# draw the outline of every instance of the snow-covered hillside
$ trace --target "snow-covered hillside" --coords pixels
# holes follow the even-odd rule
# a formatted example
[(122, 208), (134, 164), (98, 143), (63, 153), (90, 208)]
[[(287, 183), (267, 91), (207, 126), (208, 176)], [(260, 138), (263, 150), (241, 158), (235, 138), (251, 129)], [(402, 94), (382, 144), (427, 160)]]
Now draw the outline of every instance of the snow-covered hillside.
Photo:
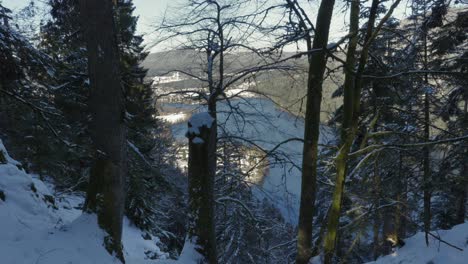
[[(0, 263), (17, 264), (35, 263), (40, 264), (61, 264), (65, 263), (82, 264), (103, 264), (118, 263), (118, 261), (108, 254), (102, 244), (104, 234), (102, 230), (98, 228), (96, 215), (82, 214), (80, 206), (84, 198), (74, 195), (55, 197), (51, 191), (54, 187), (43, 182), (33, 175), (28, 174), (21, 169), (21, 164), (9, 156), (1, 140), (0, 141), (0, 148), (7, 161), (0, 161)], [(129, 221), (125, 219), (123, 234), (123, 240), (126, 262), (131, 264), (150, 263), (156, 263), (150, 258), (158, 258), (157, 263), (171, 262), (162, 260), (169, 256), (165, 253), (161, 252), (157, 245), (158, 238), (143, 234), (139, 229), (131, 225)]]
[(468, 222), (455, 226), (450, 230), (443, 230), (431, 232), (435, 235), (438, 236), (443, 240), (463, 250), (463, 251), (443, 243), (433, 237), (430, 238), (430, 243), (429, 247), (426, 246), (424, 233), (419, 233), (405, 240), (405, 245), (394, 253), (390, 255), (379, 258), (377, 261), (370, 263), (377, 264), (464, 264), (468, 263)]
[[(6, 158), (6, 163), (0, 163), (0, 249), (1, 263), (16, 264), (34, 263), (41, 264), (61, 264), (65, 263), (82, 264), (88, 264), (97, 263), (102, 264), (119, 263), (116, 259), (108, 254), (102, 244), (104, 233), (98, 227), (95, 215), (82, 214), (80, 207), (84, 198), (74, 195), (55, 197), (51, 191), (52, 186), (43, 182), (33, 175), (28, 174), (21, 169), (21, 164), (10, 157), (0, 139), (0, 150)], [(382, 257), (376, 261), (370, 263), (379, 264), (418, 264), (437, 263), (452, 264), (463, 264), (468, 263), (468, 222), (454, 227), (450, 230), (444, 230), (432, 232), (443, 240), (463, 250), (457, 249), (431, 237), (429, 247), (425, 247), (424, 233), (419, 233), (405, 241), (406, 245), (390, 255)], [(123, 234), (123, 241), (126, 260), (129, 264), (152, 263), (193, 263), (197, 255), (192, 245), (186, 243), (179, 261), (169, 260), (167, 254), (160, 251), (157, 245), (159, 241), (157, 237), (145, 236), (140, 230), (133, 226), (125, 219)], [(151, 259), (152, 256), (159, 260)]]

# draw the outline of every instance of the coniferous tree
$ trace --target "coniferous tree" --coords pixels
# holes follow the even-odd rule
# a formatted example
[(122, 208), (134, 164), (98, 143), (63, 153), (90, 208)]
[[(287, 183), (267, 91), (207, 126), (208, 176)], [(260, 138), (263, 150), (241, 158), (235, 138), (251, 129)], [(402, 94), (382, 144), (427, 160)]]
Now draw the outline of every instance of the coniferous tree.
[[(447, 96), (441, 100), (442, 102), (438, 105), (434, 114), (441, 117), (444, 121), (447, 127), (447, 131), (451, 132), (450, 136), (465, 136), (468, 129), (468, 113), (467, 109), (468, 105), (468, 85), (466, 77), (467, 65), (465, 58), (468, 54), (468, 50), (462, 44), (467, 39), (468, 16), (468, 12), (455, 9), (450, 11), (455, 13), (453, 18), (445, 23), (435, 30), (430, 49), (432, 53), (431, 68), (438, 71), (460, 72), (460, 75), (456, 75), (451, 78), (444, 78), (445, 88)], [(466, 143), (461, 142), (448, 147), (445, 158), (441, 162), (437, 177), (438, 187), (440, 195), (440, 200), (436, 202), (434, 210), (434, 216), (437, 226), (444, 228), (449, 228), (454, 225), (464, 223), (467, 214), (466, 203), (467, 195), (468, 155)]]
[[(128, 155), (130, 159), (127, 194), (126, 213), (139, 227), (146, 229), (152, 229), (156, 227), (149, 220), (154, 219), (156, 210), (156, 200), (153, 196), (155, 189), (168, 185), (157, 166), (168, 166), (162, 163), (156, 164), (152, 157), (156, 151), (168, 151), (167, 139), (161, 137), (163, 127), (160, 121), (155, 119), (156, 113), (153, 91), (150, 83), (145, 80), (146, 72), (140, 65), (147, 55), (142, 44), (143, 38), (136, 34), (137, 17), (133, 15), (134, 6), (132, 1), (122, 1), (118, 0), (114, 9), (114, 18), (116, 23), (118, 47), (125, 100), (126, 111), (125, 120), (128, 128), (129, 150)], [(80, 146), (73, 153), (76, 166), (68, 166), (78, 172), (75, 178), (67, 179), (68, 183), (80, 181), (89, 174), (90, 161), (89, 118), (90, 114), (87, 110), (89, 91), (89, 82), (86, 70), (85, 45), (79, 19), (80, 11), (77, 1), (59, 0), (49, 0), (52, 18), (41, 29), (42, 35), (41, 48), (60, 64), (57, 75), (62, 85), (57, 89), (55, 98), (57, 106), (66, 114), (68, 125), (78, 128), (70, 131), (69, 141)], [(172, 192), (177, 193), (176, 188)]]
[[(154, 95), (151, 83), (145, 81), (147, 70), (141, 67), (140, 63), (145, 59), (147, 55), (142, 44), (143, 38), (136, 34), (137, 17), (133, 15), (134, 8), (133, 1), (117, 0), (114, 14), (118, 31), (119, 51), (121, 55), (120, 62), (122, 73), (122, 81), (125, 93), (126, 121), (128, 128), (128, 137), (130, 148), (129, 157), (131, 161), (129, 165), (128, 192), (128, 199), (126, 205), (126, 213), (139, 227), (147, 230), (154, 227), (151, 223), (155, 216), (155, 210), (156, 204), (153, 196), (157, 186), (167, 185), (156, 166), (151, 158), (160, 138), (156, 138), (161, 133), (160, 122), (155, 118), (156, 114)], [(158, 149), (163, 152), (166, 149)]]
[[(17, 31), (10, 10), (0, 5), (1, 18), (0, 29), (0, 64), (1, 106), (0, 116), (1, 131), (7, 144), (11, 144), (11, 152), (23, 158), (23, 165), (26, 170), (49, 172), (61, 169), (62, 164), (55, 163), (48, 167), (49, 162), (43, 155), (59, 156), (54, 148), (62, 148), (68, 143), (61, 138), (64, 127), (56, 124), (63, 123), (63, 116), (52, 102), (53, 94), (53, 88), (56, 84), (55, 79), (56, 66), (48, 56), (39, 50), (23, 35)], [(29, 144), (28, 148), (22, 148), (24, 143)]]

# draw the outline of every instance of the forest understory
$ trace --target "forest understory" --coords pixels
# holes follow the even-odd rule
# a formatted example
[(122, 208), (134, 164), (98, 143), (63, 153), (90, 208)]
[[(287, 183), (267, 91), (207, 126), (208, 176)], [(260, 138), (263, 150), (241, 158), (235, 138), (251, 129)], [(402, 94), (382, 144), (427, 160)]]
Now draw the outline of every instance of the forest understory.
[(462, 0), (314, 0), (0, 0), (0, 263), (13, 264), (115, 263), (248, 264), (389, 263), (468, 264), (468, 49), (468, 1)]

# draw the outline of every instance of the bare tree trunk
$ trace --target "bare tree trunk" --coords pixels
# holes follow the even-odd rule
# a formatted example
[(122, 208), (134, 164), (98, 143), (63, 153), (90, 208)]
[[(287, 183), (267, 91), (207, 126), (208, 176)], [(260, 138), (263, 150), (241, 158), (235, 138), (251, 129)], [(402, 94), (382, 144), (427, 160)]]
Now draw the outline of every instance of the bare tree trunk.
[(355, 81), (354, 70), (355, 60), (355, 56), (358, 40), (359, 19), (360, 7), (360, 1), (356, 0), (351, 2), (350, 21), (350, 27), (349, 32), (351, 36), (348, 47), (346, 62), (346, 71), (344, 87), (343, 117), (341, 133), (341, 146), (335, 162), (337, 171), (335, 190), (330, 211), (327, 228), (327, 234), (325, 240), (325, 263), (331, 263), (333, 257), (336, 241), (339, 216), (341, 210), (342, 196), (344, 188), (344, 182), (346, 171), (347, 156), (354, 137), (349, 136), (351, 133), (354, 107), (353, 102), (355, 95), (355, 89), (354, 85)]
[(382, 234), (383, 232), (382, 239), (382, 244), (381, 251), (383, 255), (387, 255), (391, 253), (392, 247), (396, 245), (398, 241), (396, 239), (394, 220), (394, 208), (392, 207), (387, 207), (383, 208), (383, 221)]
[(401, 224), (403, 219), (402, 214), (402, 192), (406, 192), (405, 188), (403, 188), (404, 184), (403, 183), (401, 169), (402, 163), (400, 155), (399, 168), (395, 175), (390, 175), (388, 184), (386, 192), (386, 197), (391, 197), (391, 201), (397, 201), (396, 206), (386, 206), (383, 210), (383, 235), (382, 248), (381, 250), (382, 254), (387, 255), (391, 253), (393, 248), (397, 246), (401, 246), (403, 242), (400, 237), (401, 228)]
[[(424, 226), (426, 246), (430, 245), (429, 244), (429, 236), (431, 220), (431, 178), (430, 155), (430, 146), (425, 146), (423, 152), (423, 193), (424, 215)], [(427, 143), (430, 139), (430, 111), (429, 98), (430, 94), (427, 90), (424, 95), (424, 138)], [(426, 26), (424, 26), (424, 44), (424, 69), (428, 71), (428, 47), (427, 40), (428, 30)], [(426, 72), (424, 79), (425, 85), (429, 85), (428, 80), (428, 75)], [(424, 13), (424, 17), (426, 17), (426, 10)]]
[[(460, 190), (458, 196), (457, 207), (456, 224), (461, 224), (465, 222), (466, 216), (466, 207), (468, 192), (468, 157), (468, 151), (465, 151), (463, 155), (464, 155), (463, 165), (460, 176), (461, 178)], [(464, 147), (468, 149), (467, 145)]]
[[(461, 224), (465, 222), (466, 212), (466, 207), (468, 192), (468, 143), (461, 143), (464, 149), (462, 149), (461, 154), (462, 167), (460, 171), (460, 185), (459, 183), (460, 188), (458, 200), (457, 213), (456, 223)], [(465, 86), (464, 91), (465, 102), (464, 105), (464, 114), (462, 122), (462, 131), (468, 131), (468, 86)]]
[(381, 180), (380, 175), (378, 171), (378, 161), (376, 158), (374, 165), (374, 196), (375, 202), (374, 200), (374, 205), (376, 209), (374, 215), (373, 238), (373, 242), (374, 246), (373, 251), (374, 260), (376, 260), (380, 254), (380, 239), (379, 241), (380, 227), (382, 218), (381, 211), (378, 209), (380, 205), (381, 187)]
[[(335, 160), (336, 170), (336, 176), (335, 189), (333, 193), (332, 204), (327, 228), (328, 232), (325, 241), (325, 263), (332, 263), (335, 247), (344, 190), (347, 169), (348, 155), (354, 140), (358, 127), (361, 93), (363, 82), (362, 76), (364, 72), (368, 57), (369, 48), (371, 43), (380, 29), (374, 30), (374, 26), (377, 15), (379, 0), (373, 0), (371, 5), (365, 38), (357, 69), (355, 73), (350, 70), (354, 68), (354, 64), (347, 63), (346, 67), (344, 105), (344, 117), (342, 131), (342, 141), (337, 155)], [(352, 4), (350, 18), (350, 30), (351, 36), (355, 31), (351, 31), (351, 28), (355, 28), (359, 23), (359, 1), (353, 1)], [(396, 0), (392, 5), (387, 13), (379, 24), (379, 28), (390, 17), (394, 9), (396, 8), (400, 1)], [(348, 82), (346, 78), (352, 78)], [(350, 114), (348, 109), (352, 109)], [(352, 49), (347, 52), (353, 52)], [(348, 57), (353, 54), (347, 54)], [(347, 93), (346, 90), (352, 90)], [(353, 57), (351, 62), (354, 62)]]
[(397, 202), (395, 213), (395, 224), (397, 232), (397, 241), (399, 241), (406, 236), (406, 228), (407, 194), (407, 184), (406, 175), (403, 171), (403, 157), (401, 153), (399, 155), (399, 169), (397, 183), (397, 195), (396, 199), (398, 203)]
[[(424, 211), (424, 225), (425, 237), (426, 245), (429, 245), (429, 240), (428, 235), (430, 231), (431, 215), (431, 180), (430, 157), (430, 151), (428, 146), (424, 148), (423, 153), (424, 157), (423, 162), (423, 185), (424, 191), (423, 189)], [(424, 113), (425, 126), (424, 129), (424, 138), (427, 143), (430, 139), (429, 126), (429, 104), (428, 93), (425, 94)]]
[(335, 0), (322, 0), (317, 17), (315, 32), (315, 36), (312, 47), (309, 45), (309, 50), (322, 49), (321, 51), (312, 53), (309, 57), (309, 66), (307, 94), (307, 100), (305, 120), (304, 144), (303, 149), (302, 172), (301, 194), (299, 215), (298, 232), (297, 251), (296, 264), (307, 264), (312, 254), (312, 230), (314, 210), (314, 205), (316, 197), (317, 164), (318, 158), (318, 143), (320, 131), (320, 116), (322, 93), (322, 85), (326, 62), (326, 49), (328, 41), (330, 26)]
[(124, 123), (125, 110), (123, 93), (120, 81), (119, 58), (113, 14), (113, 5), (111, 1), (80, 0), (80, 6), (85, 38), (87, 43), (88, 59), (88, 72), (90, 81), (91, 95), (89, 107), (93, 114), (91, 128), (93, 142), (96, 152), (96, 160), (92, 168), (86, 200), (85, 210), (97, 213), (99, 225), (109, 234), (105, 239), (105, 245), (110, 254), (115, 254), (124, 263), (121, 241), (125, 194), (124, 189), (127, 168), (126, 163), (126, 129)]
[[(193, 116), (189, 122), (189, 131), (187, 135), (189, 139), (189, 155), (188, 166), (189, 188), (189, 216), (188, 237), (192, 243), (196, 244), (197, 250), (203, 257), (202, 263), (217, 264), (215, 228), (214, 223), (214, 198), (213, 200), (214, 179), (216, 167), (216, 156), (213, 157), (213, 147), (216, 151), (216, 135), (215, 122), (211, 115), (207, 113), (201, 113)], [(215, 163), (213, 166), (213, 158)]]

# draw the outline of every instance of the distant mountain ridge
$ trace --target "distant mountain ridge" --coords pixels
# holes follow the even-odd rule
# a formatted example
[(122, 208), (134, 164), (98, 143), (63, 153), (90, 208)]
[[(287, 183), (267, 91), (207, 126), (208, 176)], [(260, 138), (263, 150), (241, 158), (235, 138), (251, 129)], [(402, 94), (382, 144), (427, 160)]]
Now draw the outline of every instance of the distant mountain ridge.
[[(148, 69), (148, 77), (151, 77), (163, 75), (168, 72), (178, 70), (197, 74), (201, 74), (204, 70), (206, 66), (206, 55), (205, 53), (192, 50), (172, 50), (168, 51), (154, 53), (150, 53), (141, 65), (147, 69)], [(260, 56), (252, 52), (244, 52), (240, 53), (229, 53), (225, 55), (225, 68), (227, 73), (265, 63)], [(283, 64), (297, 64), (305, 66), (306, 64), (306, 57), (304, 56), (301, 58), (292, 60)], [(291, 52), (286, 52), (282, 54), (281, 59), (295, 54)]]
[[(296, 66), (301, 70), (292, 72), (279, 71), (263, 72), (248, 80), (255, 82), (254, 87), (250, 89), (266, 95), (283, 108), (298, 116), (304, 116), (304, 104), (303, 99), (306, 93), (307, 82), (307, 71), (308, 67), (307, 56), (304, 56), (281, 63), (284, 65)], [(206, 58), (204, 53), (191, 50), (174, 50), (149, 54), (146, 59), (141, 65), (148, 69), (148, 78), (164, 75), (172, 71), (181, 71), (190, 73), (199, 76), (205, 76), (204, 72), (206, 65)], [(263, 61), (260, 56), (252, 52), (235, 53), (226, 54), (225, 59), (225, 73), (227, 74), (255, 66), (263, 65), (269, 61)], [(328, 119), (330, 114), (341, 104), (341, 98), (332, 98), (332, 93), (336, 90), (337, 86), (330, 79), (326, 79), (323, 88), (322, 119), (324, 121)], [(193, 79), (187, 79), (170, 83), (166, 83), (159, 85), (167, 88), (178, 89), (201, 87), (205, 87), (206, 83)], [(281, 59), (293, 56), (296, 53), (290, 52), (286, 52), (281, 55)], [(337, 62), (330, 61), (330, 65)], [(339, 73), (336, 78), (342, 77)]]

